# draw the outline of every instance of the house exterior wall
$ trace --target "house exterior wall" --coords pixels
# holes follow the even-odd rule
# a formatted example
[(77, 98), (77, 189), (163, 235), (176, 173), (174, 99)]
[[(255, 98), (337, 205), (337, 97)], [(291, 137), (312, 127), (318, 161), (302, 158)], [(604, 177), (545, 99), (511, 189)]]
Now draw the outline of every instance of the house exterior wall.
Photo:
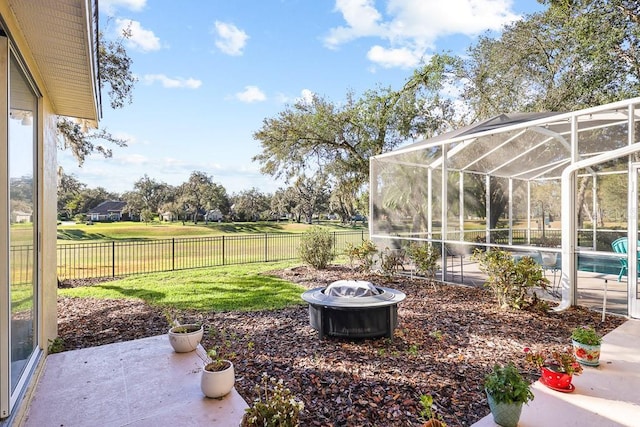
[[(32, 374), (20, 400), (13, 410), (10, 418), (0, 421), (0, 425), (21, 425), (38, 378), (42, 371), (49, 341), (57, 337), (57, 293), (56, 248), (57, 232), (56, 228), (57, 190), (57, 137), (56, 116), (37, 64), (7, 0), (0, 0), (0, 15), (7, 31), (12, 39), (15, 50), (22, 60), (29, 74), (42, 96), (38, 101), (37, 144), (36, 160), (37, 192), (37, 223), (39, 247), (39, 262), (37, 296), (38, 311), (37, 344), (42, 353), (33, 370)], [(0, 249), (3, 257), (8, 257), (6, 246)], [(1, 240), (6, 241), (6, 236)]]

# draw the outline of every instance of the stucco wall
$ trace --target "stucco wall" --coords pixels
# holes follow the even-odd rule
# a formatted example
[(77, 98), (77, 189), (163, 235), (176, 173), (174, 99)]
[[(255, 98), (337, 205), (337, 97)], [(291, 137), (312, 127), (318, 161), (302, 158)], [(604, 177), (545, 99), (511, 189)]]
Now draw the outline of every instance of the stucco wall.
[[(56, 273), (57, 199), (57, 162), (56, 117), (46, 92), (46, 88), (27, 44), (21, 35), (19, 27), (5, 0), (0, 0), (0, 14), (5, 23), (16, 49), (25, 63), (29, 73), (42, 95), (38, 107), (39, 120), (37, 124), (38, 140), (37, 179), (38, 203), (38, 218), (40, 233), (38, 237), (40, 248), (40, 260), (38, 300), (40, 318), (38, 340), (38, 345), (46, 353), (49, 341), (57, 337), (57, 277)], [(10, 424), (19, 426), (23, 420), (26, 410), (44, 363), (44, 358), (41, 358), (35, 370), (19, 406), (14, 409)]]

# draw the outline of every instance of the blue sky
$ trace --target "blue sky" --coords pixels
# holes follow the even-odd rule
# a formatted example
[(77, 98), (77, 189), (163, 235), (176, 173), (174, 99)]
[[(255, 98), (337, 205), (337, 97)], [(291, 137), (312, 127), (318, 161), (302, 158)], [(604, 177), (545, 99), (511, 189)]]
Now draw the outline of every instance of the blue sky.
[(222, 0), (100, 0), (100, 25), (107, 38), (116, 38), (120, 28), (129, 26), (132, 34), (127, 46), (138, 81), (133, 94), (133, 103), (120, 110), (111, 110), (105, 89), (101, 125), (116, 136), (129, 140), (126, 148), (113, 147), (113, 158), (104, 159), (99, 155), (91, 156), (80, 169), (69, 152), (59, 152), (58, 160), (64, 170), (92, 188), (100, 186), (119, 193), (134, 189), (132, 185), (145, 174), (158, 181), (177, 186), (187, 180), (193, 170), (203, 171), (225, 187), (230, 194), (254, 187), (269, 194), (284, 184), (259, 173), (259, 165), (251, 160), (260, 150), (260, 144), (252, 136), (266, 118), (275, 117), (288, 105), (315, 92), (338, 104), (351, 89), (357, 95), (378, 85), (399, 88), (423, 59), (445, 50), (462, 55), (478, 35), (486, 31), (497, 31), (504, 25), (542, 7), (534, 0)]

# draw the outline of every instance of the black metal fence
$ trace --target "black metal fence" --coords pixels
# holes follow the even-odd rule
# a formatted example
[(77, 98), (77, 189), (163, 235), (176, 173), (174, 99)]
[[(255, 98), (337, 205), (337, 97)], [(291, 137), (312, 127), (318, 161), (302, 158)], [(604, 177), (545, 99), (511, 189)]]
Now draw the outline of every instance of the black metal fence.
[[(116, 241), (80, 244), (62, 244), (57, 246), (57, 272), (59, 280), (123, 276), (136, 274), (250, 263), (290, 260), (297, 258), (302, 234), (286, 234), (267, 233), (251, 235), (222, 236), (195, 238), (177, 238), (141, 241)], [(339, 254), (344, 251), (348, 243), (359, 244), (370, 237), (367, 230), (332, 232), (335, 253)]]

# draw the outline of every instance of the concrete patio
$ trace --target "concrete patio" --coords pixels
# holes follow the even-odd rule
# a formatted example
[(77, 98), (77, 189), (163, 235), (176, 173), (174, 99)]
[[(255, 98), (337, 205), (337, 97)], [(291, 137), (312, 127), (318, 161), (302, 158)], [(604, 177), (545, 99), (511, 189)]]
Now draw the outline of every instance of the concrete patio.
[(47, 358), (44, 372), (36, 388), (34, 397), (28, 410), (24, 427), (63, 426), (67, 427), (80, 426), (214, 426), (226, 427), (239, 425), (247, 404), (234, 388), (230, 394), (221, 399), (205, 398), (200, 389), (200, 369), (203, 363), (196, 353), (174, 353), (165, 334), (153, 337), (54, 354)]
[[(583, 374), (574, 378), (575, 391), (571, 393), (563, 393), (551, 390), (537, 381), (532, 388), (536, 398), (522, 409), (519, 427), (560, 426), (564, 427), (577, 426), (596, 426), (603, 427), (626, 426), (640, 426), (640, 320), (630, 320), (604, 337), (601, 351), (600, 366), (595, 368), (585, 367)], [(495, 427), (491, 414), (474, 424), (474, 427)]]
[[(165, 335), (49, 355), (22, 426), (129, 426), (238, 426), (248, 405), (235, 390), (221, 400), (204, 398), (200, 390), (200, 369), (202, 362), (195, 352), (183, 354), (174, 353)], [(604, 337), (600, 367), (594, 368), (586, 367), (583, 374), (574, 378), (575, 392), (567, 394), (554, 391), (537, 382), (532, 386), (536, 399), (523, 408), (520, 427), (546, 426), (640, 426), (640, 320), (630, 320)], [(617, 284), (617, 280), (582, 272), (579, 288), (582, 303), (600, 312), (602, 305), (602, 285), (606, 278), (609, 282), (608, 311), (626, 310), (626, 283)], [(482, 281), (473, 265), (465, 265), (465, 282), (477, 287)], [(473, 425), (477, 427), (494, 427), (493, 416), (489, 415)]]

